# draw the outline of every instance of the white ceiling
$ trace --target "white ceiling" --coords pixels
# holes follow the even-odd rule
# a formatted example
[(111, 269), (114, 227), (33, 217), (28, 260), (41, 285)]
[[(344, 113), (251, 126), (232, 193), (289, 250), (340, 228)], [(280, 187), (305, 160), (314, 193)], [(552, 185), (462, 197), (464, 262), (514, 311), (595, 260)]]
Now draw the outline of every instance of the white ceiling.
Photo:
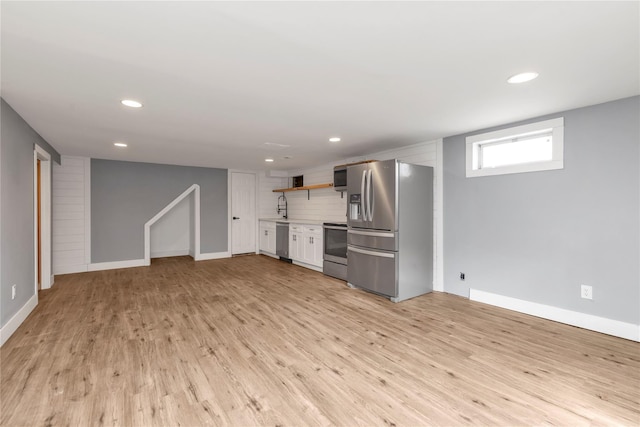
[[(640, 2), (106, 2), (1, 2), (1, 96), (62, 154), (114, 159), (253, 170), (265, 169), (264, 157), (273, 156), (277, 160), (269, 168), (286, 170), (303, 168), (545, 114), (640, 94)], [(538, 79), (522, 85), (506, 84), (507, 77), (529, 69), (541, 73)], [(138, 99), (146, 106), (138, 111), (123, 107), (118, 101), (124, 98)], [(128, 149), (116, 149), (112, 142), (123, 140), (130, 144)], [(280, 150), (269, 149), (265, 142), (290, 146)], [(334, 145), (326, 140), (335, 134), (343, 139)]]

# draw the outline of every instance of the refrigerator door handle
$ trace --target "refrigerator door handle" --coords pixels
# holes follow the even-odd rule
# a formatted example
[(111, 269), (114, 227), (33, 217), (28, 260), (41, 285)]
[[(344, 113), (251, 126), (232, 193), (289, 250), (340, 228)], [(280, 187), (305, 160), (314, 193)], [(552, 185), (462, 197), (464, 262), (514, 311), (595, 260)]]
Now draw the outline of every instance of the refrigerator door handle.
[(369, 213), (369, 221), (373, 221), (374, 209), (373, 185), (372, 175), (373, 171), (369, 168), (368, 175), (368, 191)]
[(352, 234), (368, 236), (375, 237), (386, 237), (391, 238), (395, 237), (395, 233), (391, 232), (366, 231), (364, 231), (349, 229), (347, 234)]
[(365, 170), (362, 175), (361, 182), (361, 205), (362, 217), (365, 222), (367, 219), (367, 206), (365, 198), (366, 192), (365, 194), (366, 185), (367, 171)]
[(348, 246), (348, 250), (366, 255), (374, 256), (378, 257), (387, 258), (395, 258), (395, 254), (393, 253), (381, 252), (372, 251), (358, 248), (352, 246)]

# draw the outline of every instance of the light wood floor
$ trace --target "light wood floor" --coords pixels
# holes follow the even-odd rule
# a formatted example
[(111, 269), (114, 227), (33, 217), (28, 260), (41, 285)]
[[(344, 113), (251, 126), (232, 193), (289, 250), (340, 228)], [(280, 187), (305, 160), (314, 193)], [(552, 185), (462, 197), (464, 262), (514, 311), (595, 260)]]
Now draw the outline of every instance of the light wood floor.
[(344, 282), (260, 255), (194, 263), (188, 258), (161, 259), (148, 267), (58, 276), (53, 290), (41, 292), (40, 304), (1, 350), (1, 425), (8, 426), (70, 425), (75, 426), (122, 425), (135, 426), (262, 425), (321, 426), (516, 425), (640, 425), (640, 344), (511, 312), (442, 293), (434, 293), (397, 304), (365, 292), (347, 288)]

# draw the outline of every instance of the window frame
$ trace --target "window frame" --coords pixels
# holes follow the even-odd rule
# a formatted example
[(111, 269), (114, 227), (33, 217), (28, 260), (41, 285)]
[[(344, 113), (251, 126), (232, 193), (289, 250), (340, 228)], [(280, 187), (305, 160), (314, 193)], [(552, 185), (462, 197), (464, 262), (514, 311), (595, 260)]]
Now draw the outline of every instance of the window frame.
[[(530, 172), (563, 169), (564, 165), (564, 117), (552, 119), (470, 136), (466, 137), (466, 177), (477, 177)], [(492, 145), (498, 142), (502, 141), (530, 136), (537, 134), (543, 135), (549, 130), (552, 137), (552, 159), (548, 160), (523, 163), (487, 168), (479, 167), (483, 160), (479, 157), (482, 145)]]

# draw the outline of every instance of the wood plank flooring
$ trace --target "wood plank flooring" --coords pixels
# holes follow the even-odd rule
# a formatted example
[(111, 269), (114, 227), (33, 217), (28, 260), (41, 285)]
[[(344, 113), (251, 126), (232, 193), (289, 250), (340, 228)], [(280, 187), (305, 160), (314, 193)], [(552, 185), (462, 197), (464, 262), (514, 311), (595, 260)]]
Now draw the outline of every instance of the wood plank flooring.
[(41, 292), (39, 306), (1, 349), (1, 426), (189, 426), (212, 425), (247, 426), (277, 425), (306, 426), (543, 425), (640, 425), (640, 344), (504, 310), (443, 293), (434, 293), (397, 304), (365, 292), (347, 288), (344, 282), (263, 256), (247, 256), (228, 259), (196, 262), (184, 257), (156, 260), (148, 267), (58, 276), (53, 289)]

